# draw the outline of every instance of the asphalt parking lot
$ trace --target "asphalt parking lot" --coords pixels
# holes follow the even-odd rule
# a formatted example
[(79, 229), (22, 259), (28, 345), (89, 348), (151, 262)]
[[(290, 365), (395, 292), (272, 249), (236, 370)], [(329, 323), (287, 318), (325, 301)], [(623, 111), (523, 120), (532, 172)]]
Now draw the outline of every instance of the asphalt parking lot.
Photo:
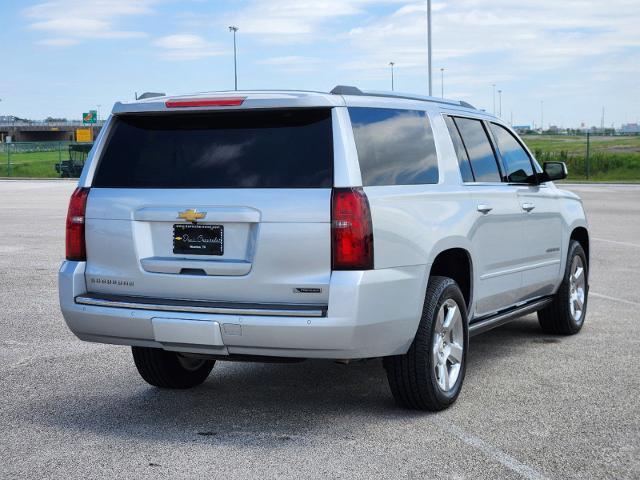
[(200, 388), (183, 392), (159, 391), (148, 386), (138, 377), (128, 348), (79, 342), (67, 329), (58, 308), (56, 275), (64, 250), (64, 218), (73, 183), (60, 181), (0, 181), (0, 478), (412, 478), (491, 479), (528, 478), (640, 478), (640, 186), (567, 186), (583, 197), (591, 225), (592, 244), (591, 291), (586, 325), (578, 336), (568, 337), (544, 336), (532, 315), (472, 340), (466, 381), (457, 404), (445, 412), (430, 414), (400, 410), (393, 404), (380, 361), (343, 365), (317, 361), (283, 365), (218, 363), (208, 381)]

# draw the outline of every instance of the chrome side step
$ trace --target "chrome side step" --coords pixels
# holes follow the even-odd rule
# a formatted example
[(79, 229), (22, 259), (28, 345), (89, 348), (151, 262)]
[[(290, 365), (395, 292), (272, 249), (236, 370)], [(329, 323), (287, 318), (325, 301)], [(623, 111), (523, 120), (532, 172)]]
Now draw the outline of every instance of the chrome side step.
[(142, 297), (89, 293), (75, 297), (76, 304), (113, 308), (118, 308), (172, 312), (211, 314), (270, 316), (303, 317), (325, 317), (327, 312), (327, 307), (318, 305), (290, 304), (280, 305), (252, 303), (234, 303), (176, 299), (166, 299)]
[(517, 318), (542, 309), (552, 301), (552, 297), (547, 297), (538, 300), (534, 300), (526, 304), (508, 311), (475, 320), (469, 325), (469, 336), (474, 336), (505, 324)]

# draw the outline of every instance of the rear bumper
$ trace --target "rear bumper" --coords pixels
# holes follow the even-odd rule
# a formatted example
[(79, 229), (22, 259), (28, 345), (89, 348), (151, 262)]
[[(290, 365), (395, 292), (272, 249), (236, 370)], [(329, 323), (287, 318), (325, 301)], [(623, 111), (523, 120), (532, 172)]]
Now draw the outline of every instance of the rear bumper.
[(326, 316), (302, 316), (299, 311), (289, 317), (279, 312), (275, 315), (236, 313), (208, 313), (133, 308), (123, 305), (77, 303), (76, 298), (85, 296), (84, 262), (63, 262), (59, 275), (59, 289), (61, 310), (68, 326), (74, 334), (83, 340), (105, 343), (154, 347), (177, 351), (223, 355), (231, 354), (285, 357), (342, 359), (375, 357), (406, 353), (415, 335), (424, 298), (427, 266), (423, 265), (376, 270), (332, 273)]

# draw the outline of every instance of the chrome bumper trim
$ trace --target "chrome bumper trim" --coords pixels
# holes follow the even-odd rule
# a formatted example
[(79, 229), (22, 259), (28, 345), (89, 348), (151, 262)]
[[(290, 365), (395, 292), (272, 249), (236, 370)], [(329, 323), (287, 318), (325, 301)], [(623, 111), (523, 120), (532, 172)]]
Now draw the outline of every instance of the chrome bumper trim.
[(75, 297), (76, 304), (113, 308), (120, 308), (169, 312), (178, 312), (208, 314), (215, 314), (261, 316), (311, 317), (326, 317), (326, 307), (311, 305), (294, 305), (278, 306), (266, 304), (257, 304), (249, 306), (242, 306), (234, 307), (233, 304), (215, 305), (215, 302), (180, 300), (168, 300), (161, 303), (150, 303), (155, 299), (142, 297), (105, 298), (104, 296), (86, 294)]

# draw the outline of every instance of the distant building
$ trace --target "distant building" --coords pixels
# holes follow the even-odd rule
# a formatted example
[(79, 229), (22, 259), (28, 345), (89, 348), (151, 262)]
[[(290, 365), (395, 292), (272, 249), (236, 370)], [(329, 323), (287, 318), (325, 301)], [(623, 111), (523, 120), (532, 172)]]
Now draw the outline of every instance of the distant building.
[(622, 134), (640, 134), (640, 124), (636, 123), (629, 123), (627, 124), (623, 124), (618, 131)]
[(514, 125), (513, 128), (517, 133), (521, 134), (531, 132), (532, 129), (530, 125)]

